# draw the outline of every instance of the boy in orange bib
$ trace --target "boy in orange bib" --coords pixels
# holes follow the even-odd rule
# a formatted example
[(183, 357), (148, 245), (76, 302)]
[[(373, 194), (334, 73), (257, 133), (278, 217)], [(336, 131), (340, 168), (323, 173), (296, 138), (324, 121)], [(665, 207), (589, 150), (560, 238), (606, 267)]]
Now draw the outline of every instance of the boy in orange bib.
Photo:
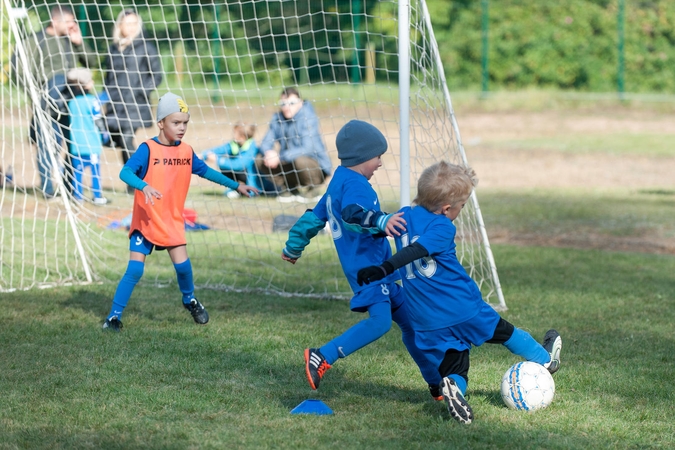
[(175, 268), (184, 306), (191, 314), (197, 324), (206, 324), (210, 318), (204, 307), (194, 296), (194, 287), (191, 263), (187, 254), (183, 212), (192, 173), (234, 190), (245, 196), (258, 193), (257, 189), (248, 185), (240, 184), (208, 166), (196, 156), (191, 146), (182, 141), (190, 118), (188, 107), (183, 99), (172, 93), (167, 93), (159, 99), (157, 110), (157, 120), (159, 135), (142, 143), (120, 172), (120, 178), (135, 190), (132, 219), (130, 230), (130, 259), (125, 273), (117, 287), (110, 312), (103, 325), (103, 329), (119, 332), (122, 327), (121, 316), (136, 285), (143, 275), (145, 258), (154, 250), (167, 250)]

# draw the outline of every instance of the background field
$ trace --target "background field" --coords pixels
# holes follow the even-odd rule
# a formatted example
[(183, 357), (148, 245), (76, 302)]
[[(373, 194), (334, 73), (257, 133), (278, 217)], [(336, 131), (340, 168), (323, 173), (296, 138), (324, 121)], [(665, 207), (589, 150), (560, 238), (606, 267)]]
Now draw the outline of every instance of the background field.
[[(0, 305), (0, 448), (537, 448), (671, 448), (675, 443), (675, 389), (673, 385), (675, 346), (672, 324), (675, 317), (675, 251), (674, 108), (660, 104), (631, 104), (615, 102), (568, 102), (552, 96), (508, 97), (484, 101), (458, 95), (454, 105), (470, 163), (480, 176), (478, 194), (509, 310), (502, 315), (540, 339), (549, 327), (556, 327), (564, 338), (563, 367), (556, 377), (557, 395), (550, 408), (531, 415), (506, 410), (498, 394), (500, 377), (515, 360), (505, 349), (487, 345), (473, 350), (468, 396), (477, 417), (474, 424), (463, 428), (450, 419), (443, 405), (432, 401), (412, 361), (405, 353), (396, 327), (382, 339), (333, 366), (317, 392), (310, 391), (303, 374), (302, 348), (323, 344), (359, 319), (342, 301), (251, 295), (205, 290), (197, 293), (212, 315), (210, 324), (198, 328), (181, 307), (175, 284), (162, 288), (138, 287), (124, 317), (125, 328), (119, 336), (100, 332), (116, 285), (110, 284), (2, 294)], [(306, 398), (322, 399), (336, 412), (331, 416), (293, 416), (288, 412)]]

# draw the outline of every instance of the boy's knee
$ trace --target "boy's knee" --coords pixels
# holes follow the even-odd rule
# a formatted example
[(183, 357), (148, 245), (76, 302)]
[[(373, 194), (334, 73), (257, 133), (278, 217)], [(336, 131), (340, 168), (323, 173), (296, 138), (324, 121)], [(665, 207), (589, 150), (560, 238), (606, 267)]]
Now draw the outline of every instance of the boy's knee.
[(144, 272), (144, 263), (139, 261), (129, 261), (129, 263), (126, 271), (124, 277), (132, 281), (137, 282), (140, 280)]
[(191, 263), (189, 259), (187, 259), (187, 260), (183, 262), (178, 264), (174, 263), (174, 267), (176, 272), (179, 276), (188, 276), (192, 274), (192, 268)]
[(391, 323), (392, 323), (391, 319), (383, 316), (377, 316), (375, 317), (371, 317), (369, 320), (371, 328), (381, 336), (387, 333), (391, 328)]
[(485, 342), (493, 344), (504, 344), (511, 339), (514, 333), (515, 327), (510, 323), (501, 317), (496, 327), (492, 338)]

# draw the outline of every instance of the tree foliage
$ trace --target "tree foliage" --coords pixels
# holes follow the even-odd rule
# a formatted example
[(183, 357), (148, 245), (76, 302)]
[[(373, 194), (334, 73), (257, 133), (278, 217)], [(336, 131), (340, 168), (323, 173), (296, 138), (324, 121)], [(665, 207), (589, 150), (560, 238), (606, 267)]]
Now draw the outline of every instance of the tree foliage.
[[(544, 0), (501, 0), (489, 2), (488, 61), (490, 86), (494, 89), (520, 89), (534, 86), (597, 92), (616, 90), (619, 52), (618, 47), (618, 0), (568, 0), (564, 2), (551, 2)], [(634, 92), (672, 92), (675, 88), (675, 75), (672, 62), (675, 57), (675, 2), (664, 0), (625, 2), (625, 70), (626, 90)], [(455, 89), (478, 88), (481, 78), (481, 22), (482, 14), (480, 1), (452, 1), (430, 0), (437, 13), (431, 15), (450, 87)]]
[[(366, 47), (377, 52), (377, 77), (397, 79), (396, 3), (373, 0), (299, 0), (285, 1), (229, 0), (206, 3), (195, 0), (146, 0), (107, 2), (85, 0), (72, 4), (91, 45), (104, 54), (112, 34), (112, 22), (122, 8), (135, 7), (146, 22), (146, 37), (158, 43), (167, 72), (179, 72), (182, 65), (207, 78), (242, 82), (251, 77), (267, 77), (270, 82), (344, 81), (363, 71)], [(542, 0), (426, 0), (450, 89), (478, 89), (482, 78), (482, 5), (489, 4), (487, 64), (490, 88), (496, 90), (534, 87), (599, 92), (616, 90), (619, 65), (618, 34), (619, 0), (569, 0), (562, 2)], [(671, 63), (675, 58), (675, 2), (668, 0), (625, 1), (625, 90), (631, 92), (675, 92), (675, 69)], [(25, 26), (35, 27), (48, 22), (50, 1), (22, 1), (32, 14)], [(4, 61), (12, 49), (2, 52)]]

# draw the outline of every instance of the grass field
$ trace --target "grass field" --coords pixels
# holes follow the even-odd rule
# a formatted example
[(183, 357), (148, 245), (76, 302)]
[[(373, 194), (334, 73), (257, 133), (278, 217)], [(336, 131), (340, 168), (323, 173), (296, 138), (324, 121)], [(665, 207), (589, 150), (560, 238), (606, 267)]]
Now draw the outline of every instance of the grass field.
[[(532, 414), (509, 411), (499, 397), (499, 379), (516, 360), (504, 347), (485, 345), (473, 350), (468, 396), (475, 413), (475, 423), (462, 427), (451, 419), (442, 403), (433, 402), (414, 364), (405, 351), (396, 326), (383, 338), (334, 365), (316, 392), (309, 389), (304, 375), (302, 349), (324, 344), (362, 317), (349, 311), (346, 302), (201, 290), (198, 294), (212, 316), (208, 326), (196, 326), (181, 305), (176, 286), (138, 286), (124, 316), (125, 329), (119, 334), (102, 333), (100, 327), (116, 287), (114, 283), (1, 294), (0, 304), (0, 449), (31, 448), (369, 448), (540, 448), (675, 448), (675, 333), (675, 226), (672, 219), (675, 205), (673, 118), (668, 106), (650, 108), (612, 105), (611, 114), (596, 104), (593, 108), (558, 106), (550, 110), (538, 103), (495, 107), (460, 99), (456, 107), (469, 157), (481, 180), (477, 191), (508, 307), (502, 316), (540, 339), (548, 328), (556, 327), (563, 337), (562, 369), (555, 375), (557, 393), (551, 407)], [(331, 416), (290, 415), (290, 410), (309, 397), (322, 400), (335, 411)]]
[[(400, 342), (400, 333), (395, 327), (382, 339), (333, 366), (317, 392), (309, 390), (303, 374), (302, 348), (323, 344), (359, 319), (344, 302), (203, 291), (199, 296), (212, 314), (208, 326), (196, 326), (181, 305), (175, 288), (138, 287), (124, 317), (125, 329), (118, 335), (99, 330), (115, 288), (112, 284), (10, 293), (0, 297), (0, 406), (0, 448), (435, 448), (671, 448), (675, 443), (675, 389), (672, 384), (675, 341), (672, 331), (675, 258), (669, 255), (533, 246), (495, 245), (494, 250), (509, 308), (504, 317), (540, 338), (551, 325), (564, 336), (563, 367), (556, 375), (557, 395), (550, 408), (531, 414), (508, 411), (499, 397), (499, 381), (506, 368), (517, 360), (501, 347), (487, 345), (473, 350), (469, 398), (477, 418), (471, 426), (460, 426), (450, 419), (443, 404), (432, 401), (420, 376)], [(321, 399), (335, 411), (333, 416), (295, 416), (288, 412), (307, 398)], [(522, 199), (530, 210), (547, 210), (546, 202), (533, 197)], [(557, 219), (537, 224), (544, 229)]]

